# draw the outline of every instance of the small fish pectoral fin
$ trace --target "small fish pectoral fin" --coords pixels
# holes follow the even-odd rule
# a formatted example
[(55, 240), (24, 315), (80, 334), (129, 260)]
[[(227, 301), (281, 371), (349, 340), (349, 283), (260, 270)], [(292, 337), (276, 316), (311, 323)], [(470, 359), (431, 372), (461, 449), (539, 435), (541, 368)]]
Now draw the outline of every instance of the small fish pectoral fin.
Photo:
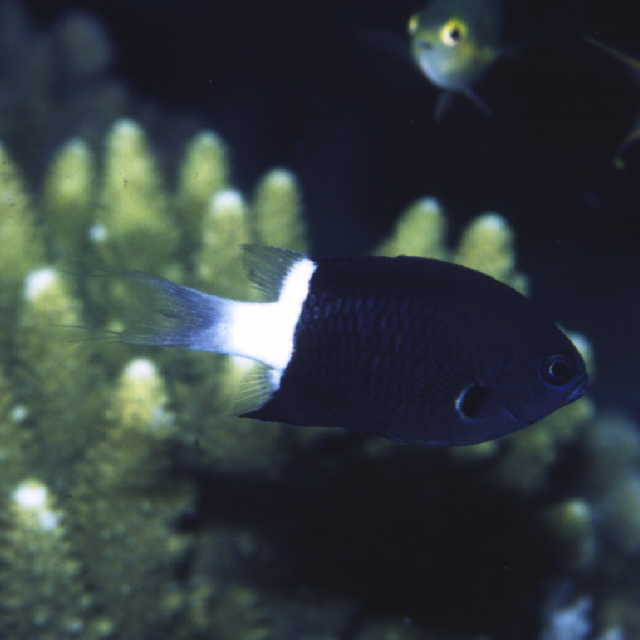
[[(450, 91), (443, 91), (437, 96), (434, 112), (434, 119), (436, 123), (440, 123), (444, 115), (451, 107), (454, 97), (454, 92)], [(466, 97), (486, 116), (491, 116), (492, 112), (490, 108), (484, 100), (476, 93), (472, 89), (468, 88), (460, 92)]]
[(447, 91), (443, 91), (439, 93), (436, 99), (436, 102), (434, 110), (434, 119), (436, 123), (440, 123), (444, 115), (450, 108), (453, 100), (453, 96), (451, 92)]
[(473, 102), (484, 115), (488, 117), (492, 116), (492, 110), (484, 100), (476, 93), (472, 89), (468, 88), (463, 92), (466, 97)]

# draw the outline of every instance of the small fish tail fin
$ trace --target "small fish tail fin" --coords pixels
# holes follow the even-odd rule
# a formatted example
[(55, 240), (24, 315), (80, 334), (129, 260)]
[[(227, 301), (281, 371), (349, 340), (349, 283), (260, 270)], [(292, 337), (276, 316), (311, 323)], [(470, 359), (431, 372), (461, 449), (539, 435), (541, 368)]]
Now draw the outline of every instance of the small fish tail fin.
[(163, 278), (136, 271), (106, 274), (112, 276), (123, 286), (126, 302), (123, 306), (123, 328), (113, 332), (113, 338), (122, 343), (152, 346), (169, 346), (192, 350), (198, 350), (222, 353), (227, 353), (225, 341), (225, 324), (230, 300), (179, 285)]

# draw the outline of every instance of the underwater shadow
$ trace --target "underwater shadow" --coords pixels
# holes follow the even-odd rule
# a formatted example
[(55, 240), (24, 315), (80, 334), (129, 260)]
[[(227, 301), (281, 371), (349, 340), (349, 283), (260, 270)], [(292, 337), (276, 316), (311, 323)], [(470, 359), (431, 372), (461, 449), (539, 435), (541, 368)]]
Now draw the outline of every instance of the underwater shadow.
[(333, 435), (300, 452), (276, 479), (255, 475), (222, 474), (205, 470), (199, 474), (200, 494), (196, 512), (182, 527), (194, 530), (236, 525), (251, 528), (271, 550), (261, 559), (248, 561), (243, 570), (252, 582), (283, 593), (304, 586), (315, 592), (334, 597), (343, 595), (360, 604), (360, 617), (388, 615), (407, 618), (429, 630), (490, 634), (491, 639), (538, 638), (541, 622), (538, 618), (550, 581), (563, 565), (555, 549), (543, 543), (549, 538), (531, 501), (488, 484), (484, 464), (457, 463), (445, 450), (403, 446), (393, 448), (380, 457), (366, 457), (357, 440)]

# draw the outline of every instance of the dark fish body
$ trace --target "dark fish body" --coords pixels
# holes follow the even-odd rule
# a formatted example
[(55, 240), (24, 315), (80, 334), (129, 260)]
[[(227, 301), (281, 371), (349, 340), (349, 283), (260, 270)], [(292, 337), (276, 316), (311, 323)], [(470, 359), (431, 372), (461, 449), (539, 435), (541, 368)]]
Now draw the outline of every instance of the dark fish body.
[[(253, 418), (307, 426), (339, 426), (349, 430), (379, 434), (397, 441), (439, 445), (469, 444), (495, 438), (525, 426), (583, 395), (586, 379), (584, 363), (569, 339), (527, 299), (509, 287), (477, 271), (441, 261), (403, 256), (396, 258), (372, 257), (311, 260), (300, 254), (274, 249), (249, 247), (252, 277), (277, 300), (269, 303), (244, 303), (211, 296), (151, 277), (147, 282), (161, 303), (153, 313), (162, 315), (162, 305), (171, 307), (170, 321), (166, 313), (156, 332), (141, 334), (134, 327), (121, 335), (124, 342), (167, 345), (245, 355), (265, 364), (264, 391), (257, 405), (242, 415)], [(148, 317), (140, 326), (150, 326)]]

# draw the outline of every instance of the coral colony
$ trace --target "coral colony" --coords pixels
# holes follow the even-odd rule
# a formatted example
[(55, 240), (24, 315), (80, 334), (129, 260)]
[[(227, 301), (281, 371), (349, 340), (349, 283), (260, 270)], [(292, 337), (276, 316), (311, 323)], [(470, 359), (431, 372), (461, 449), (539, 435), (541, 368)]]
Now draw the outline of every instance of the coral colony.
[[(100, 155), (81, 137), (60, 146), (39, 181), (14, 159), (21, 134), (8, 131), (0, 148), (0, 546), (0, 636), (17, 640), (81, 638), (264, 640), (339, 639), (349, 629), (352, 640), (470, 639), (498, 637), (525, 615), (546, 639), (631, 638), (640, 636), (637, 551), (640, 546), (640, 442), (635, 425), (623, 417), (598, 415), (588, 396), (557, 411), (534, 426), (504, 438), (468, 447), (437, 449), (398, 446), (376, 437), (348, 439), (322, 428), (298, 428), (233, 418), (229, 409), (240, 380), (251, 373), (251, 364), (239, 358), (166, 349), (149, 350), (97, 340), (74, 339), (72, 326), (95, 326), (103, 332), (119, 330), (128, 300), (115, 281), (100, 277), (100, 268), (142, 269), (206, 291), (249, 300), (253, 294), (239, 259), (239, 245), (248, 241), (306, 251), (301, 188), (292, 172), (279, 168), (264, 174), (250, 198), (232, 187), (227, 149), (220, 137), (209, 131), (194, 136), (183, 152), (170, 190), (140, 124), (120, 118), (109, 129)], [(512, 231), (503, 216), (483, 213), (465, 228), (453, 249), (446, 241), (447, 218), (436, 198), (424, 198), (410, 205), (376, 254), (406, 254), (450, 260), (480, 270), (526, 293), (528, 279), (516, 269)], [(454, 609), (421, 597), (432, 578), (444, 595), (456, 594)], [(591, 369), (591, 348), (585, 337), (569, 334)], [(572, 477), (563, 475), (568, 455), (581, 461)], [(74, 33), (99, 27), (86, 18)], [(471, 608), (460, 628), (460, 606)]]

